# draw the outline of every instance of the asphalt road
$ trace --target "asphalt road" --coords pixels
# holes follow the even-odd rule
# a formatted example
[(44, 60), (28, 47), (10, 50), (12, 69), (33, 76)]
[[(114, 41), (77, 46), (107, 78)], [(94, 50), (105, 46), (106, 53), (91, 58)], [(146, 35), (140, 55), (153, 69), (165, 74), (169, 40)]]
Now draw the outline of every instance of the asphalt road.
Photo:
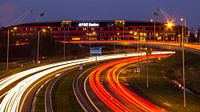
[[(136, 94), (132, 91), (131, 91), (121, 84), (118, 79), (117, 71), (124, 66), (128, 65), (132, 63), (135, 63), (139, 61), (143, 61), (147, 59), (145, 56), (142, 56), (141, 60), (137, 60), (139, 59), (137, 57), (119, 60), (104, 64), (103, 65), (99, 67), (94, 69), (90, 75), (89, 78), (90, 85), (96, 95), (113, 111), (118, 111), (116, 112), (123, 111), (130, 112), (135, 111), (139, 112), (143, 111), (148, 112), (160, 112), (165, 111), (148, 101), (142, 98)], [(148, 57), (151, 59), (165, 56), (167, 55), (153, 55)], [(103, 80), (103, 84), (102, 86), (102, 82)]]
[[(34, 101), (34, 96), (38, 88), (44, 83), (48, 80), (54, 77), (58, 74), (65, 71), (70, 67), (85, 63), (92, 62), (96, 61), (95, 60), (95, 58), (90, 57), (88, 58), (75, 60), (57, 63), (43, 66), (38, 67), (21, 72), (10, 76), (3, 79), (1, 79), (0, 85), (0, 89), (2, 90), (9, 87), (11, 84), (16, 83), (16, 81), (21, 80), (21, 81), (17, 83), (14, 87), (8, 89), (10, 90), (6, 92), (4, 92), (6, 96), (4, 96), (0, 106), (0, 111), (5, 112), (27, 112), (31, 110), (32, 101)], [(97, 59), (100, 60), (108, 60), (112, 59), (125, 58), (135, 56), (138, 54), (115, 54), (113, 55), (101, 56)]]
[[(21, 98), (20, 111), (21, 112), (27, 112), (31, 110), (32, 110), (32, 102), (35, 100), (33, 100), (35, 96), (35, 94), (39, 87), (44, 84), (47, 80), (51, 79), (53, 80), (52, 84), (51, 82), (49, 88), (46, 90), (48, 90), (46, 94), (47, 94), (51, 97), (47, 97), (49, 96), (45, 95), (45, 98), (46, 99), (45, 106), (46, 109), (45, 110), (49, 109), (51, 111), (45, 111), (47, 112), (51, 112), (52, 110), (51, 94), (52, 90), (51, 92), (54, 82), (55, 79), (55, 81), (59, 78), (55, 76), (58, 74), (62, 74), (62, 73), (72, 69), (77, 67), (75, 66), (73, 67), (71, 67), (60, 70), (47, 75), (47, 76), (44, 77), (39, 80), (37, 80), (37, 82), (30, 86), (29, 87), (26, 91), (24, 95), (23, 93), (23, 97)], [(54, 79), (52, 79), (53, 77)]]
[(80, 74), (76, 75), (74, 79), (73, 80), (73, 84), (72, 89), (73, 87), (73, 92), (77, 100), (81, 106), (84, 111), (87, 112), (95, 112), (94, 108), (93, 108), (91, 104), (90, 106), (90, 103), (87, 99), (85, 95), (84, 90), (82, 90), (83, 88), (83, 84), (78, 84), (80, 83), (80, 79), (83, 75), (87, 74), (85, 75), (89, 74), (86, 72), (88, 72), (93, 68), (95, 67), (93, 67), (89, 68), (89, 69), (85, 71)]

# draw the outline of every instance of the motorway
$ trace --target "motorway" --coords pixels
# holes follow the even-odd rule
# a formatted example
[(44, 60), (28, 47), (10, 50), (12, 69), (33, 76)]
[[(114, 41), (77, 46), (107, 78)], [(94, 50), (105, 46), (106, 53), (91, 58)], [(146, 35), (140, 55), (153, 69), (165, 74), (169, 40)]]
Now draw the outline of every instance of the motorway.
[[(104, 64), (103, 65), (99, 67), (94, 69), (90, 75), (89, 78), (90, 85), (96, 95), (111, 109), (116, 112), (120, 112), (124, 111), (129, 112), (135, 111), (140, 112), (146, 111), (144, 112), (161, 112), (165, 110), (163, 110), (151, 103), (140, 97), (136, 94), (128, 89), (119, 82), (117, 72), (119, 69), (132, 63), (136, 63), (138, 60), (137, 56), (133, 58), (130, 58), (116, 61)], [(170, 55), (154, 55), (149, 57), (151, 59), (152, 59), (160, 57), (165, 57)], [(146, 60), (146, 56), (142, 56), (140, 59), (140, 61), (142, 61)], [(102, 83), (103, 80), (103, 85)]]
[[(88, 58), (76, 60), (61, 62), (53, 64), (38, 67), (27, 70), (7, 77), (0, 80), (0, 90), (5, 92), (0, 93), (2, 100), (0, 106), (0, 112), (26, 112), (31, 110), (32, 103), (34, 95), (38, 88), (48, 80), (58, 76), (58, 74), (62, 73), (62, 72), (70, 70), (80, 64), (88, 63), (96, 61), (94, 57), (88, 57)], [(137, 53), (133, 53), (131, 54), (121, 54), (102, 56), (98, 57), (98, 60), (107, 60), (114, 59), (131, 57), (139, 55)], [(155, 52), (152, 54), (160, 54), (156, 52)], [(169, 53), (167, 52), (163, 52), (163, 54)], [(48, 102), (52, 102), (49, 99)], [(51, 86), (50, 88), (49, 86), (50, 90), (51, 92)], [(145, 53), (142, 54), (145, 55)], [(170, 52), (173, 53), (175, 52)], [(52, 85), (54, 84), (53, 82)]]
[(89, 102), (86, 97), (87, 96), (88, 96), (86, 92), (83, 92), (86, 90), (82, 91), (82, 88), (83, 90), (84, 86), (86, 86), (85, 84), (80, 87), (80, 84), (78, 83), (82, 82), (80, 80), (81, 77), (94, 68), (95, 67), (92, 67), (88, 69), (80, 74), (76, 76), (75, 77), (73, 81), (72, 88), (73, 88), (73, 92), (77, 100), (81, 106), (84, 111), (93, 112), (94, 110), (92, 105), (89, 105), (91, 104), (87, 102)]
[[(53, 87), (54, 89), (55, 85), (59, 80), (59, 79), (63, 78), (61, 77), (67, 73), (60, 73), (56, 75), (55, 78), (50, 79), (50, 82), (45, 92), (45, 112), (53, 112), (53, 108), (52, 97)], [(32, 107), (32, 111), (34, 108), (35, 107)]]
[[(21, 101), (25, 92), (26, 94), (29, 87), (40, 79), (52, 72), (68, 67), (81, 64), (82, 63), (92, 62), (95, 61), (95, 58), (89, 57), (89, 58), (77, 60), (75, 60), (63, 62), (47, 65), (34, 68), (24, 71), (21, 72), (2, 79), (0, 81), (0, 89), (2, 93), (1, 96), (2, 99), (3, 97), (0, 107), (0, 111), (4, 112), (8, 111), (17, 112), (22, 109), (23, 102), (21, 102)], [(126, 56), (124, 54), (120, 54), (120, 55), (103, 56), (99, 58), (99, 60), (103, 60), (115, 58), (121, 58)], [(11, 85), (17, 82), (19, 84), (11, 88), (10, 85)], [(19, 79), (23, 79), (22, 81)], [(6, 92), (3, 90), (7, 90)], [(19, 80), (21, 81), (19, 82), (16, 81), (20, 81)], [(135, 53), (134, 55), (136, 55)], [(131, 54), (130, 56), (132, 56)], [(24, 77), (28, 77), (26, 78)], [(2, 92), (3, 91), (5, 92)]]

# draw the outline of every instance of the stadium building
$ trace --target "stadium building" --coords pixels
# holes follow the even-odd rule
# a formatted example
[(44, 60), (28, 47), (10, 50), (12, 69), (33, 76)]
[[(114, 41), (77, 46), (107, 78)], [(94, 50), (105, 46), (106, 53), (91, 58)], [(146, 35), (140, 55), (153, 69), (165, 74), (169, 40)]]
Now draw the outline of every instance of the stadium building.
[(114, 42), (130, 42), (134, 40), (149, 41), (174, 41), (179, 42), (181, 38), (182, 30), (182, 26), (170, 25), (166, 25), (166, 24), (153, 21), (145, 22), (137, 21), (115, 20), (94, 21), (94, 20), (87, 21), (67, 20), (62, 20), (64, 21), (52, 22), (28, 23), (9, 26), (11, 27), (2, 28), (0, 32), (0, 46), (2, 46), (0, 50), (6, 48), (7, 44), (8, 36), (11, 47), (17, 46), (19, 48), (24, 46), (30, 48), (30, 46), (34, 47), (39, 39), (43, 46), (51, 46), (55, 44), (72, 43), (86, 43), (91, 42), (96, 43), (101, 42), (99, 43)]
[(6, 28), (6, 30), (10, 29), (10, 37), (16, 38), (16, 44), (18, 39), (18, 41), (20, 41), (29, 42), (30, 38), (38, 37), (38, 35), (47, 36), (56, 40), (63, 40), (64, 37), (66, 37), (66, 40), (70, 41), (91, 40), (89, 41), (96, 40), (134, 40), (138, 39), (138, 37), (143, 40), (148, 40), (169, 41), (177, 41), (179, 36), (181, 35), (181, 27), (173, 26), (170, 28), (165, 24), (153, 22), (145, 22), (127, 21), (123, 20), (103, 21), (79, 21), (63, 20), (65, 21), (55, 22), (33, 23), (22, 24), (13, 26)]

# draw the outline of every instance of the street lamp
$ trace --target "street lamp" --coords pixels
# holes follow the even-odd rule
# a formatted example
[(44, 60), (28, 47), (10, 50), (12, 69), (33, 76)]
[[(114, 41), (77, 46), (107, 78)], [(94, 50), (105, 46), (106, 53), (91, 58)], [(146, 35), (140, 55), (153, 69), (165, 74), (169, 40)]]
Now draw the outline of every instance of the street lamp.
[(9, 67), (9, 45), (10, 41), (9, 43), (10, 39), (10, 32), (8, 27), (7, 34), (7, 67), (6, 67), (8, 71)]
[[(10, 46), (10, 29), (8, 27), (7, 34), (7, 53), (6, 66), (7, 71), (9, 68), (9, 58)], [(13, 29), (11, 29), (11, 32), (14, 31), (18, 30), (17, 29), (17, 27), (13, 27)]]
[(146, 87), (149, 88), (149, 59), (148, 54), (149, 56), (150, 48), (148, 46), (147, 40), (146, 33), (143, 34), (145, 39), (146, 39), (146, 48), (147, 46), (146, 51), (146, 58), (147, 58), (146, 62), (147, 66), (146, 71), (147, 69), (146, 76)]
[[(123, 30), (123, 40), (125, 43), (124, 31), (125, 24), (125, 20), (122, 20)], [(123, 47), (123, 53), (125, 49), (125, 48), (124, 44)]]
[(116, 42), (114, 42), (114, 55), (117, 51), (116, 50), (116, 43), (117, 41), (120, 35), (119, 31), (118, 33), (117, 31), (117, 37), (116, 35), (115, 40)]
[(130, 34), (129, 38), (130, 42), (132, 40), (134, 40), (134, 35), (133, 31), (130, 31), (129, 34)]
[(64, 31), (64, 40), (63, 38), (64, 42), (63, 45), (64, 43), (63, 48), (64, 46), (63, 51), (63, 58), (65, 61), (66, 57), (66, 48), (65, 41), (66, 35)]
[(137, 70), (139, 76), (140, 73), (140, 55), (139, 57), (140, 53), (140, 33), (136, 32), (134, 32), (134, 37), (136, 37), (138, 42), (137, 41), (137, 45), (138, 59), (138, 65)]
[(183, 72), (182, 70), (183, 74), (183, 92), (184, 104), (184, 108), (186, 108), (186, 91), (185, 78), (185, 63), (184, 50), (184, 32), (185, 34), (184, 28), (185, 26), (185, 31), (186, 29), (186, 19), (184, 18), (179, 19), (184, 23), (184, 27), (183, 25), (182, 28), (182, 39), (181, 43), (182, 49), (182, 61), (183, 65), (182, 63), (182, 68)]
[[(169, 35), (166, 35), (170, 33), (169, 32), (170, 32), (174, 29), (173, 28), (175, 25), (173, 20), (169, 21), (167, 21), (166, 25), (165, 23), (166, 29), (168, 32), (165, 32), (165, 29), (164, 31), (165, 33), (163, 41), (165, 41), (167, 36)], [(168, 40), (168, 39), (167, 38), (167, 40)]]
[[(46, 32), (46, 29), (42, 29), (42, 30), (37, 32), (38, 39), (37, 42), (37, 63), (40, 63), (39, 58), (39, 54), (40, 40), (40, 32), (43, 31), (41, 32)], [(37, 22), (40, 22), (41, 17), (44, 16), (44, 12), (43, 12), (39, 14), (37, 18)]]
[(153, 35), (154, 37), (154, 42), (156, 40), (155, 36), (156, 28), (156, 24), (155, 20), (151, 19), (150, 22), (153, 22), (154, 26), (154, 31)]
[(167, 21), (167, 23), (165, 24), (168, 30), (169, 28), (171, 30), (173, 27), (175, 25), (173, 21)]
[(87, 33), (86, 33), (88, 41), (89, 41), (89, 46), (88, 44), (89, 50), (89, 57), (90, 55), (91, 50), (90, 52), (91, 48), (91, 38), (89, 34), (89, 24), (87, 24), (86, 30), (87, 28)]
[(41, 32), (45, 33), (46, 31), (46, 29), (41, 29), (43, 30), (36, 32), (38, 33), (37, 36), (38, 34), (37, 47), (37, 63), (40, 63), (39, 57), (40, 55), (40, 40)]

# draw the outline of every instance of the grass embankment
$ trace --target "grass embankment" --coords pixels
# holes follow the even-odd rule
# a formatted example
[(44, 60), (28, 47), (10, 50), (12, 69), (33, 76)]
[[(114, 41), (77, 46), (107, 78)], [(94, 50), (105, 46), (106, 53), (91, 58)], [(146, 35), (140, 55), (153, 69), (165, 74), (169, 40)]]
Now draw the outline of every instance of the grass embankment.
[(45, 97), (45, 92), (49, 83), (49, 82), (43, 86), (40, 90), (36, 96), (35, 108), (35, 112), (45, 112), (45, 102), (44, 95)]
[[(78, 112), (82, 111), (82, 109), (78, 102), (77, 101), (74, 95), (72, 87), (74, 77), (78, 74), (80, 74), (84, 71), (91, 67), (91, 66), (95, 66), (93, 64), (91, 65), (86, 65), (83, 67), (84, 69), (80, 71), (80, 69), (79, 71), (77, 67), (77, 70), (74, 70), (70, 72), (58, 81), (60, 83), (57, 83), (56, 87), (54, 89), (53, 98), (53, 102), (54, 106), (53, 107), (55, 112)], [(81, 83), (82, 81), (84, 77), (81, 77)]]
[[(186, 82), (186, 86), (193, 91), (200, 95), (200, 63), (200, 56), (196, 54), (187, 52), (185, 54), (185, 70)], [(177, 53), (177, 54), (165, 60), (162, 60), (161, 63), (165, 63), (161, 65), (167, 69), (163, 70), (164, 73), (162, 73), (171, 79), (174, 79), (182, 83), (182, 60), (181, 56), (182, 56), (180, 52)]]
[[(129, 74), (129, 82), (133, 88), (133, 89), (137, 88), (136, 92), (141, 95), (142, 92), (142, 97), (148, 98), (149, 100), (162, 108), (164, 108), (168, 111), (173, 112), (200, 112), (200, 99), (197, 95), (193, 95), (189, 93), (186, 94), (187, 102), (187, 108), (183, 108), (183, 95), (182, 90), (178, 87), (171, 83), (170, 79), (174, 79), (180, 81), (180, 83), (182, 79), (181, 70), (181, 54), (179, 51), (178, 53), (166, 59), (162, 59), (161, 61), (154, 61), (150, 64), (149, 69), (149, 87), (147, 90), (146, 85), (146, 68), (143, 68), (140, 75), (133, 74), (133, 68), (128, 69), (126, 74)], [(200, 90), (200, 76), (199, 74), (200, 70), (200, 66), (199, 55), (198, 55), (191, 53), (186, 53), (185, 57), (186, 71), (186, 83), (187, 87), (192, 89), (193, 90)], [(166, 76), (168, 77), (170, 78), (166, 78)]]
[[(72, 82), (75, 75), (80, 73), (82, 71), (75, 70), (74, 71), (66, 72), (64, 76), (62, 76), (56, 84), (54, 88), (53, 89), (52, 98), (53, 106), (53, 110), (56, 112), (76, 112), (81, 110), (81, 107), (80, 107), (78, 102), (77, 102), (75, 97), (73, 93), (72, 86)], [(45, 102), (44, 98), (45, 96), (45, 92), (49, 83), (48, 83), (44, 85), (37, 96), (36, 102), (35, 105), (35, 111), (38, 112), (44, 112), (45, 110)]]
[[(72, 86), (74, 77), (79, 74), (80, 74), (86, 70), (93, 66), (95, 66), (95, 64), (88, 64), (90, 65), (85, 65), (83, 66), (83, 70), (78, 70), (78, 68), (76, 68), (71, 71), (64, 73), (64, 74), (58, 81), (53, 89), (52, 99), (53, 101), (53, 110), (56, 112), (78, 112), (83, 111), (81, 107), (75, 97), (73, 91)], [(35, 107), (36, 112), (40, 112), (44, 111), (44, 97), (47, 85), (49, 84), (47, 83), (40, 91), (37, 97), (36, 104), (36, 109)], [(87, 76), (88, 75), (85, 75), (81, 77), (79, 81), (79, 88), (83, 88), (83, 84), (84, 80)], [(104, 62), (99, 62), (99, 64), (103, 63)]]
[(72, 85), (73, 79), (76, 74), (80, 73), (80, 71), (74, 71), (72, 72), (71, 72), (66, 75), (62, 78), (61, 79), (54, 90), (54, 92), (52, 96), (53, 96), (53, 108), (55, 112), (76, 112), (81, 110), (81, 108), (78, 102), (77, 102), (75, 97), (73, 93)]

